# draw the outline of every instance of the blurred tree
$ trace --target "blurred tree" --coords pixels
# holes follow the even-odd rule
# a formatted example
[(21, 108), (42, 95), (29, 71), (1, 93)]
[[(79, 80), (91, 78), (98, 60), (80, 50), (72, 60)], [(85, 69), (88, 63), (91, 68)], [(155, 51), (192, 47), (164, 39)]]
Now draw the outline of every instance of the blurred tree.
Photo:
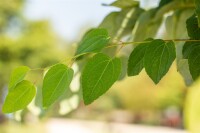
[[(6, 87), (8, 82), (11, 71), (18, 66), (22, 65), (26, 65), (32, 68), (44, 68), (48, 66), (56, 63), (60, 61), (62, 56), (64, 59), (64, 50), (58, 47), (59, 40), (53, 32), (50, 27), (47, 21), (34, 21), (36, 22), (26, 20), (22, 15), (21, 11), (25, 1), (23, 0), (0, 0), (0, 109), (3, 102), (3, 97), (7, 91)], [(28, 77), (32, 79), (37, 79), (39, 74), (41, 75), (41, 71)], [(42, 80), (38, 80), (32, 82), (38, 82)]]
[(0, 20), (0, 32), (4, 32), (7, 27), (13, 18), (20, 17), (21, 15), (21, 13), (20, 13), (24, 4), (25, 0), (0, 0), (0, 17), (1, 15)]

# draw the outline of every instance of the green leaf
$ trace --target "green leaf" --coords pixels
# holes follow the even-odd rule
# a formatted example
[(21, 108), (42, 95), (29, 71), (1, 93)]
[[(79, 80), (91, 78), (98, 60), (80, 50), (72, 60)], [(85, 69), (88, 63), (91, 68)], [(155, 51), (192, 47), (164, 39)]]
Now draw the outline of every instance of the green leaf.
[(191, 74), (193, 79), (195, 80), (199, 77), (200, 73), (200, 51), (199, 53), (200, 49), (200, 46), (196, 46), (191, 52), (188, 59), (189, 66), (190, 72)]
[[(188, 36), (186, 26), (186, 22), (187, 18), (189, 18), (193, 13), (194, 15), (194, 10), (192, 9), (186, 9), (184, 10), (176, 10), (172, 15), (167, 17), (165, 22), (168, 38), (177, 39), (177, 38), (182, 39), (188, 38)], [(181, 43), (183, 42), (178, 42)]]
[(164, 6), (164, 5), (168, 4), (174, 0), (161, 0), (159, 4), (159, 8)]
[(138, 18), (140, 15), (144, 10), (140, 8), (129, 8), (127, 9), (123, 9), (119, 12), (113, 12), (111, 13), (106, 17), (105, 18), (99, 26), (99, 27), (108, 29), (109, 35), (114, 39), (118, 39), (132, 32), (132, 30), (134, 27), (136, 23)]
[(189, 18), (188, 18), (186, 22), (187, 26), (188, 36), (192, 39), (200, 39), (200, 28), (198, 26), (198, 20), (197, 16), (194, 15), (192, 16)]
[[(139, 74), (144, 67), (144, 58), (146, 50), (146, 49), (148, 46), (149, 42), (148, 43), (144, 43), (139, 45), (135, 48), (134, 49), (130, 55), (129, 57), (128, 64), (128, 76), (134, 76)], [(148, 39), (145, 41), (151, 41), (154, 39)]]
[(162, 22), (162, 18), (161, 18), (157, 21), (155, 22), (154, 23), (152, 18), (154, 18), (157, 11), (157, 9), (151, 9), (151, 10), (144, 12), (139, 16), (137, 23), (132, 33), (133, 35), (132, 34), (134, 41), (138, 41), (145, 40), (147, 38), (154, 38), (157, 32), (160, 27)]
[(117, 20), (118, 16), (119, 16), (120, 12), (112, 12), (106, 16), (99, 26), (100, 28), (104, 28), (108, 30), (110, 36), (113, 37), (115, 36), (117, 31), (120, 26)]
[(113, 6), (121, 8), (126, 8), (135, 7), (139, 7), (139, 2), (134, 0), (118, 0), (110, 4), (110, 6)]
[(168, 42), (163, 41), (158, 39), (159, 40), (155, 40), (150, 43), (146, 51), (144, 59), (144, 63), (145, 69), (150, 78), (154, 81), (155, 84), (157, 84), (168, 71), (171, 65), (175, 59), (176, 56), (175, 47), (174, 43), (172, 41)]
[(115, 58), (113, 59), (109, 57), (106, 55), (100, 53), (98, 54), (97, 54), (91, 59), (89, 61), (86, 65), (83, 71), (81, 78), (81, 82), (82, 86), (84, 103), (87, 105), (91, 103), (95, 100), (100, 96), (102, 95), (113, 85), (115, 81), (117, 81), (120, 75), (121, 71), (121, 63), (119, 58)]
[(185, 43), (183, 47), (182, 54), (183, 52), (183, 57), (184, 59), (188, 59), (190, 54), (191, 54), (194, 49), (198, 46), (200, 46), (200, 42), (189, 42), (189, 41)]
[(189, 70), (188, 60), (186, 59), (180, 59), (177, 63), (177, 67), (178, 71), (182, 76), (184, 80), (186, 85), (189, 86), (193, 83), (193, 80)]
[(10, 92), (11, 91), (12, 91), (18, 83), (22, 81), (27, 73), (27, 72), (31, 69), (26, 66), (21, 66), (17, 68), (12, 72), (8, 87)]
[(200, 1), (199, 0), (195, 0), (196, 8), (196, 13), (198, 17), (198, 25), (200, 29)]
[(127, 73), (127, 69), (128, 57), (124, 55), (123, 55), (119, 57), (121, 61), (121, 65), (122, 63), (121, 68), (121, 73), (119, 77), (118, 81), (122, 80), (126, 77)]
[(18, 83), (12, 91), (9, 91), (8, 95), (6, 97), (2, 110), (5, 113), (10, 113), (23, 109), (31, 102), (34, 97), (36, 93), (36, 89), (34, 85), (30, 82), (25, 80), (22, 80), (22, 81)]
[(65, 93), (68, 88), (69, 90), (69, 86), (72, 80), (73, 76), (73, 70), (70, 68), (69, 68), (63, 64), (58, 64), (51, 67), (46, 74), (44, 78), (42, 90), (43, 100), (43, 107), (48, 107), (54, 103), (59, 97)]
[(106, 29), (100, 28), (96, 28), (98, 29), (93, 29), (86, 33), (81, 42), (80, 42), (76, 52), (76, 55), (82, 54), (86, 53), (97, 52), (101, 51), (109, 41), (109, 37), (110, 38)]

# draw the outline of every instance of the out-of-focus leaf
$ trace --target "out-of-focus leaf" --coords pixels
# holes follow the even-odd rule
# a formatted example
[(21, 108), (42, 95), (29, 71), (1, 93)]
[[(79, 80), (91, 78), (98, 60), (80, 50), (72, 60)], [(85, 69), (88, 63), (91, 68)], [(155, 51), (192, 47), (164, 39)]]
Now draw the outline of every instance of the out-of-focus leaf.
[(12, 91), (18, 83), (22, 81), (27, 73), (27, 72), (31, 69), (26, 66), (22, 66), (17, 68), (12, 72), (12, 76), (11, 74), (9, 85), (8, 84), (9, 91)]
[[(186, 26), (186, 22), (187, 18), (191, 16), (194, 12), (194, 10), (192, 9), (188, 9), (184, 10), (179, 10), (175, 11), (172, 15), (167, 17), (165, 24), (167, 32), (167, 36), (169, 39), (178, 38), (183, 39), (188, 38), (188, 36)], [(188, 86), (192, 84), (193, 80), (191, 75), (189, 71), (188, 61), (184, 59), (183, 60), (183, 55), (182, 51), (184, 44), (184, 42), (177, 42), (176, 45), (176, 59), (177, 69), (180, 74), (181, 74), (184, 80), (186, 85)]]
[(126, 77), (127, 71), (128, 57), (127, 57), (124, 55), (120, 57), (121, 62), (122, 66), (121, 75), (120, 73), (119, 80), (122, 80)]
[(200, 116), (199, 114), (200, 110), (200, 106), (199, 102), (200, 98), (200, 80), (198, 79), (188, 90), (185, 104), (184, 117), (185, 119), (184, 120), (186, 128), (190, 131), (188, 132), (195, 133), (199, 133), (200, 129)]
[(159, 4), (159, 8), (160, 8), (165, 5), (173, 1), (174, 0), (161, 0)]
[(4, 103), (2, 111), (5, 113), (11, 113), (25, 108), (32, 100), (36, 93), (36, 89), (34, 85), (28, 81), (24, 80), (20, 82), (19, 82), (12, 91), (9, 91), (8, 95), (6, 97), (5, 103)]
[(93, 29), (87, 32), (84, 36), (81, 42), (80, 42), (76, 52), (76, 55), (84, 54), (85, 53), (98, 52), (104, 48), (106, 44), (108, 44), (110, 38), (106, 29), (102, 28), (96, 28), (98, 29)]
[(153, 22), (152, 19), (154, 17), (157, 10), (156, 9), (152, 9), (152, 10), (147, 11), (141, 14), (141, 16), (139, 17), (135, 27), (133, 31), (133, 36), (132, 34), (134, 41), (139, 41), (144, 40), (148, 38), (154, 38), (161, 24), (162, 20), (162, 17), (159, 21)]
[(113, 37), (114, 37), (116, 33), (119, 26), (119, 23), (117, 21), (118, 15), (119, 17), (120, 12), (112, 12), (106, 16), (99, 26), (100, 28), (104, 28), (108, 30), (110, 36)]
[(110, 4), (110, 6), (113, 6), (121, 8), (126, 8), (135, 7), (139, 7), (139, 2), (134, 0), (118, 0)]
[(187, 26), (188, 36), (192, 39), (199, 39), (200, 41), (200, 27), (198, 27), (198, 20), (197, 16), (194, 15), (192, 16), (189, 18), (188, 18), (186, 22)]

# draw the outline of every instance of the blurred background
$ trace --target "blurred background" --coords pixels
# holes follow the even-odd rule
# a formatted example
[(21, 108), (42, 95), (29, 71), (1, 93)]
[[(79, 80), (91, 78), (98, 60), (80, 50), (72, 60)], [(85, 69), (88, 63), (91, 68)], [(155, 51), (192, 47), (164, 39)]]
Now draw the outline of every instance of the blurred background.
[[(131, 132), (140, 133), (185, 133), (183, 110), (187, 93), (187, 88), (182, 77), (177, 71), (175, 62), (167, 74), (157, 86), (149, 78), (143, 70), (139, 76), (127, 78), (127, 76), (118, 82), (104, 95), (97, 100), (92, 104), (85, 107), (80, 96), (81, 91), (79, 83), (80, 73), (78, 69), (84, 62), (81, 61), (73, 65), (76, 74), (70, 87), (69, 92), (63, 95), (56, 104), (49, 109), (45, 111), (41, 109), (41, 84), (43, 73), (39, 69), (30, 73), (27, 77), (38, 86), (38, 90), (36, 98), (32, 102), (25, 110), (10, 114), (4, 114), (0, 112), (0, 133), (64, 133), (68, 132), (79, 133), (127, 133)], [(98, 26), (106, 15), (112, 11), (118, 11), (118, 8), (102, 6), (103, 3), (110, 4), (113, 0), (50, 0), (0, 0), (0, 109), (7, 93), (7, 85), (10, 74), (15, 67), (22, 65), (26, 65), (32, 68), (44, 68), (61, 61), (70, 59), (73, 56), (77, 43), (88, 29)], [(158, 5), (159, 0), (141, 0), (141, 6), (147, 9)]]

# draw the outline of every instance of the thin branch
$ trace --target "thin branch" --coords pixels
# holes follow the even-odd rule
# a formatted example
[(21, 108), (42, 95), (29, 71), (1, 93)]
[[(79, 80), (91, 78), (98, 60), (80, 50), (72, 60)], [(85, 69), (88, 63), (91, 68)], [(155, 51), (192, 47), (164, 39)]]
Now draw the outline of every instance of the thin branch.
[[(138, 44), (149, 43), (153, 41), (149, 41), (133, 42), (128, 42), (118, 41), (120, 40), (116, 41), (119, 43), (111, 45), (110, 45), (104, 48), (110, 48), (114, 47), (121, 46), (117, 51), (116, 53), (117, 55), (124, 46), (132, 44), (132, 45), (134, 44)], [(200, 42), (200, 40), (196, 40), (184, 39), (165, 39), (167, 40), (162, 40), (164, 41), (168, 42), (166, 41), (182, 42)], [(71, 61), (68, 66), (71, 67), (77, 58), (84, 55), (91, 53), (89, 51), (88, 53), (84, 53), (77, 55), (73, 56), (71, 59)], [(47, 67), (45, 68), (39, 68), (31, 69), (31, 71), (35, 71), (39, 70), (43, 71), (47, 68), (49, 68)], [(60, 61), (59, 63), (61, 63)]]

